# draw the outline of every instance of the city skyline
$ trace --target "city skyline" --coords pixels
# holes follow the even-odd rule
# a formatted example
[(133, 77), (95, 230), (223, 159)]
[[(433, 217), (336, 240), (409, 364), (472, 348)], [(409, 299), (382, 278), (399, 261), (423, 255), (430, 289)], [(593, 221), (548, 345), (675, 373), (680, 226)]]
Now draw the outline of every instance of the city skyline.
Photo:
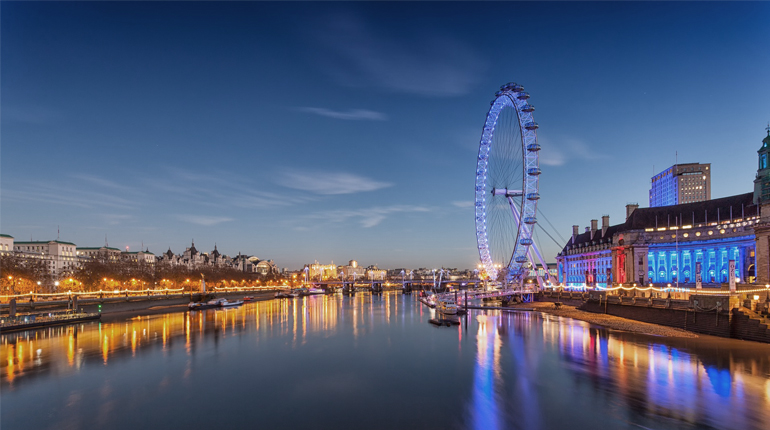
[[(214, 246), (275, 261), (278, 266), (293, 269), (311, 261), (343, 263), (352, 259), (382, 267), (475, 267), (478, 262), (473, 216), (473, 175), (482, 125), (495, 91), (507, 81), (519, 82), (531, 93), (542, 147), (541, 210), (566, 240), (572, 228), (609, 213), (611, 226), (624, 221), (626, 202), (647, 203), (651, 176), (676, 163), (712, 163), (712, 199), (751, 191), (756, 168), (756, 152), (766, 134), (770, 85), (765, 76), (770, 60), (764, 41), (770, 40), (769, 4), (595, 3), (304, 4), (262, 3), (1, 3), (2, 115), (1, 232), (22, 241), (56, 239), (99, 247), (107, 234), (111, 247), (137, 249), (142, 243), (157, 255), (170, 247), (177, 254), (194, 240), (207, 250)], [(562, 247), (541, 234), (537, 239), (549, 263)]]

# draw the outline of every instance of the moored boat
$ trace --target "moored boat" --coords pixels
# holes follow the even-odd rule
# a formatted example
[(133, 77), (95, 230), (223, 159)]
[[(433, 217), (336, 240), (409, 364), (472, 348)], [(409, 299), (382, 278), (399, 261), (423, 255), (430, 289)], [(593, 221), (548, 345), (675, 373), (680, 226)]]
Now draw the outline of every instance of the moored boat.
[(221, 301), (226, 299), (213, 299), (206, 302), (193, 302), (189, 303), (188, 308), (190, 310), (201, 310), (219, 307)]
[(245, 302), (243, 300), (229, 301), (226, 299), (222, 299), (219, 304), (220, 307), (231, 307), (241, 305)]
[(458, 310), (456, 303), (450, 299), (443, 299), (438, 301), (438, 303), (435, 308), (440, 312), (444, 314), (457, 314)]

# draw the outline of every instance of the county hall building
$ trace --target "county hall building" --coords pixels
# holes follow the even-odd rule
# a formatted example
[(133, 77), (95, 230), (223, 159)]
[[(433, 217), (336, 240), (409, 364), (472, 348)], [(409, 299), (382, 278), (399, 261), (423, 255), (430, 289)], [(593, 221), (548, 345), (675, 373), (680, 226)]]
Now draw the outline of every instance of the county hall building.
[[(732, 259), (737, 283), (770, 283), (770, 169), (768, 163), (770, 148), (770, 126), (767, 133), (758, 152), (759, 160), (753, 192), (716, 199), (645, 208), (632, 204), (626, 206), (626, 218), (622, 224), (610, 225), (609, 216), (603, 216), (601, 227), (595, 219), (582, 233), (577, 225), (573, 226), (572, 236), (557, 257), (559, 282), (569, 286), (604, 286), (615, 284), (677, 284), (681, 287), (694, 287), (698, 271), (704, 287), (716, 287), (728, 281)], [(693, 166), (704, 167), (710, 165), (684, 165), (690, 169), (669, 168), (666, 177), (676, 187), (675, 181), (691, 181), (690, 175), (680, 174), (689, 172)], [(698, 180), (704, 180), (701, 172)]]

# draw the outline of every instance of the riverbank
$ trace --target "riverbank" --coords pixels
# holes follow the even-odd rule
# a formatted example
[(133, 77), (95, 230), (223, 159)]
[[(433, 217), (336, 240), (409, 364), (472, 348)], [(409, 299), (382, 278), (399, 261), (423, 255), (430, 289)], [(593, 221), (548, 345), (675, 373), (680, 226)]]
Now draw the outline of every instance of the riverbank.
[[(186, 310), (189, 302), (203, 300), (202, 295), (198, 293), (192, 294), (186, 294), (118, 297), (81, 299), (77, 303), (77, 310), (86, 313), (99, 313), (103, 315), (139, 313), (143, 312), (158, 313), (154, 310), (169, 312), (177, 310)], [(65, 300), (53, 301), (19, 302), (16, 310), (20, 314), (35, 314), (53, 312), (60, 312), (68, 309), (70, 303)], [(246, 296), (252, 296), (257, 300), (266, 300), (274, 297), (274, 291), (247, 291), (210, 293), (206, 297), (226, 298), (230, 300), (239, 300)], [(8, 304), (1, 304), (0, 309), (0, 314), (8, 315)]]
[(611, 315), (594, 313), (580, 310), (573, 306), (563, 304), (557, 309), (553, 302), (535, 302), (531, 303), (522, 303), (509, 306), (512, 309), (520, 308), (525, 309), (533, 309), (536, 311), (556, 316), (572, 318), (612, 329), (630, 332), (660, 336), (684, 338), (698, 338), (698, 334), (685, 330), (654, 324), (637, 321)]
[[(142, 309), (136, 309), (120, 311), (115, 311), (108, 313), (103, 313), (101, 320), (104, 322), (112, 322), (117, 320), (139, 316), (145, 316), (150, 315), (183, 312), (188, 311), (188, 306), (189, 302), (181, 304), (167, 304), (169, 305), (158, 304)], [(235, 300), (240, 300), (246, 296), (254, 297), (253, 302), (270, 300), (274, 299), (274, 292), (258, 292), (256, 293), (236, 293), (216, 294), (216, 298), (225, 298)]]

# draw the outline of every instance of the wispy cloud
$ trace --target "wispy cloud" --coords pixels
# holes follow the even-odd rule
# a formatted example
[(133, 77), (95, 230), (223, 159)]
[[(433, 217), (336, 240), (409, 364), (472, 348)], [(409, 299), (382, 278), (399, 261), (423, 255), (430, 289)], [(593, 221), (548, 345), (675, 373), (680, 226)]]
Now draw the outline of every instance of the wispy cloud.
[(15, 201), (43, 202), (53, 206), (58, 205), (79, 207), (87, 209), (103, 208), (120, 209), (135, 209), (138, 204), (135, 200), (116, 195), (115, 190), (99, 190), (95, 187), (86, 187), (76, 181), (75, 183), (55, 183), (31, 181), (20, 184), (12, 184), (4, 186), (2, 193), (4, 200)]
[(324, 211), (309, 215), (308, 218), (333, 223), (357, 223), (366, 228), (370, 228), (378, 225), (389, 216), (398, 213), (406, 213), (427, 212), (431, 210), (427, 207), (407, 205), (393, 205), (391, 206), (366, 208), (362, 209), (338, 210)]
[(382, 182), (378, 181), (354, 174), (329, 172), (317, 172), (295, 171), (291, 170), (283, 173), (278, 179), (278, 184), (288, 188), (296, 189), (306, 191), (317, 194), (325, 195), (348, 194), (376, 190), (392, 186), (392, 183)]
[(206, 226), (211, 226), (219, 224), (226, 222), (233, 221), (233, 218), (218, 216), (189, 215), (178, 215), (177, 218), (182, 221), (187, 222), (194, 224)]
[(336, 111), (324, 108), (312, 107), (301, 107), (297, 109), (301, 112), (305, 112), (336, 119), (347, 120), (368, 120), (383, 121), (387, 120), (387, 116), (382, 113), (374, 111), (362, 109), (353, 109), (345, 112), (341, 111)]
[(586, 143), (579, 139), (567, 137), (563, 137), (556, 140), (553, 140), (538, 136), (538, 140), (542, 147), (540, 154), (539, 162), (544, 165), (551, 166), (560, 166), (574, 160), (593, 161), (609, 158), (607, 155), (594, 150)]
[(93, 175), (85, 174), (76, 174), (71, 177), (89, 183), (90, 185), (94, 185), (100, 187), (123, 192), (129, 192), (133, 193), (137, 191), (132, 187), (119, 184), (111, 180), (97, 176)]
[(223, 171), (210, 173), (201, 173), (175, 167), (168, 167), (164, 169), (167, 177), (161, 179), (155, 178), (146, 178), (147, 185), (165, 193), (175, 199), (197, 204), (215, 207), (228, 206), (253, 209), (268, 209), (288, 206), (307, 202), (311, 199), (301, 196), (288, 196), (268, 191), (262, 186), (254, 184), (253, 180), (248, 180), (232, 173)]
[(126, 214), (101, 214), (100, 216), (104, 222), (109, 225), (118, 225), (128, 221), (132, 221), (135, 220), (135, 216)]
[(451, 202), (453, 206), (460, 208), (469, 208), (474, 206), (474, 201), (472, 200), (468, 200), (466, 201), (455, 201)]
[(406, 28), (397, 33), (377, 28), (362, 17), (351, 13), (343, 13), (327, 17), (323, 20), (324, 26), (316, 29), (312, 39), (321, 44), (317, 63), (322, 65), (327, 73), (343, 85), (376, 87), (399, 92), (431, 96), (456, 96), (468, 93), (487, 68), (487, 62), (468, 45), (449, 34), (438, 31), (429, 32), (420, 28)]

